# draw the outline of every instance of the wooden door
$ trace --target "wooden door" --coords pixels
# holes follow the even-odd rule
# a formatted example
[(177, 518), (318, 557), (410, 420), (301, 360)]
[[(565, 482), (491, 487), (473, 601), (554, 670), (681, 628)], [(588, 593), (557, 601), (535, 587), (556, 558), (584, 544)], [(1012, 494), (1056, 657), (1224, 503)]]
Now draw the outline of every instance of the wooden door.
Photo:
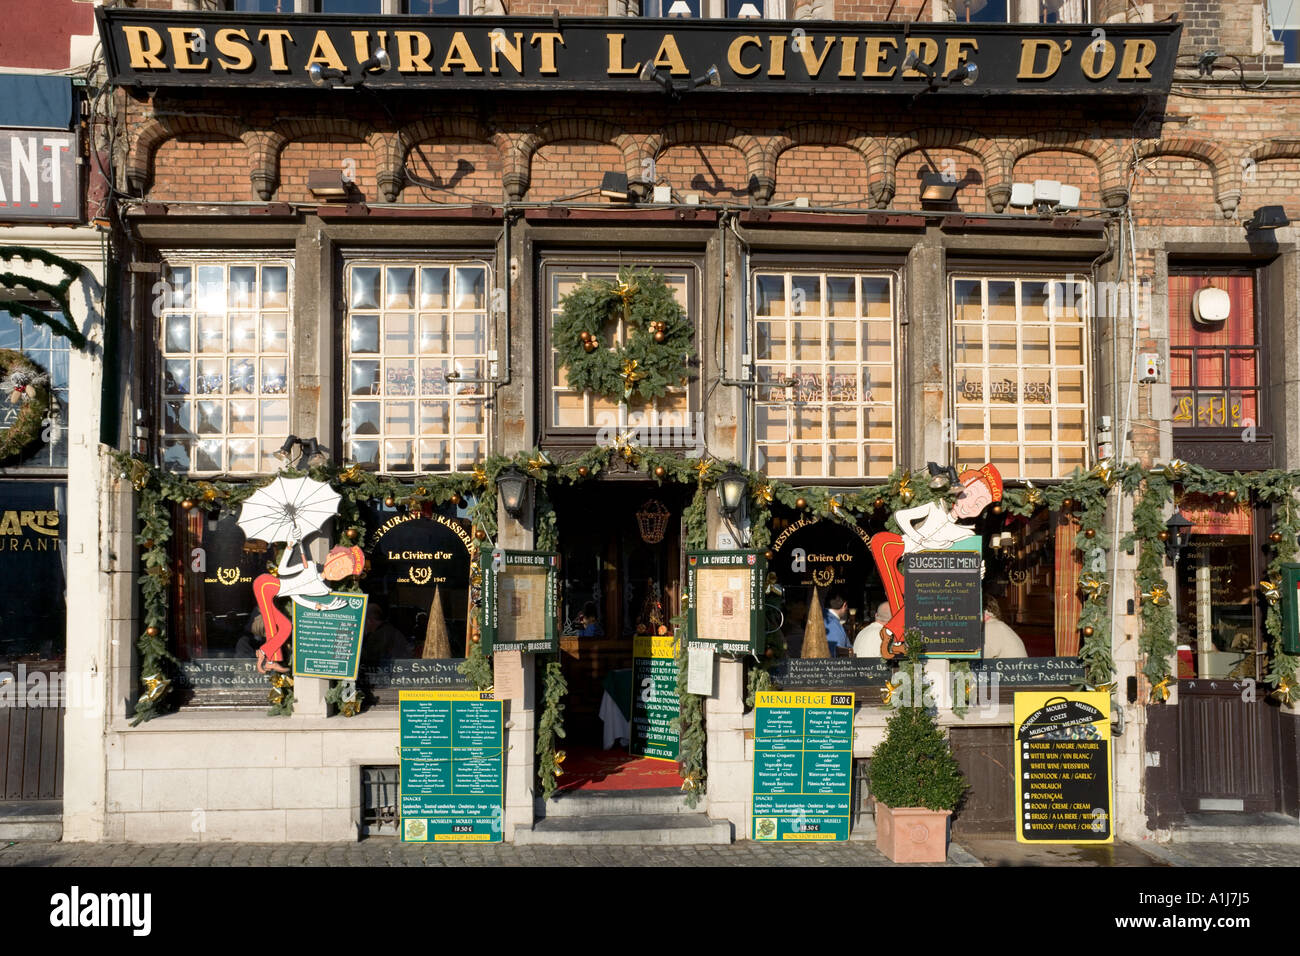
[(1178, 713), (1180, 793), (1187, 812), (1220, 811), (1269, 812), (1280, 810), (1277, 765), (1280, 730), (1278, 708), (1269, 703), (1257, 684), (1245, 681), (1200, 679), (1179, 681)]
[(1014, 835), (1014, 782), (1013, 731), (1012, 727), (953, 727), (948, 732), (951, 748), (970, 787), (962, 805), (953, 817), (953, 835), (998, 833)]

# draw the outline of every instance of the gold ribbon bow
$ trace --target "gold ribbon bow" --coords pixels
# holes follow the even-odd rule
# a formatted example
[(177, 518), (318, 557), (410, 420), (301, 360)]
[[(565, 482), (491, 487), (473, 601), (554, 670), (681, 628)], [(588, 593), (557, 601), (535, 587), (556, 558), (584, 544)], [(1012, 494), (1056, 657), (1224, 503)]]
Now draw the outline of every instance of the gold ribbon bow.
[(145, 700), (155, 702), (161, 699), (171, 683), (159, 673), (155, 672), (148, 675), (144, 675), (141, 679), (145, 687)]
[(1290, 684), (1286, 678), (1282, 677), (1279, 681), (1277, 688), (1271, 693), (1284, 703), (1291, 703), (1292, 691)]
[(1172, 677), (1167, 675), (1151, 687), (1152, 700), (1155, 701), (1159, 694), (1159, 700), (1163, 702), (1168, 700), (1170, 691), (1168, 686)]
[(1025, 499), (1027, 504), (1037, 507), (1045, 504), (1045, 497), (1044, 492), (1030, 481), (1026, 483)]
[(697, 472), (698, 480), (703, 480), (714, 463), (712, 458), (705, 457), (700, 459), (694, 466)]
[(1266, 580), (1260, 582), (1259, 587), (1263, 592), (1270, 605), (1276, 605), (1280, 599), (1280, 591), (1277, 585), (1273, 581)]
[(1162, 606), (1169, 603), (1169, 592), (1167, 586), (1163, 584), (1156, 584), (1149, 591), (1141, 593), (1142, 598), (1149, 601), (1156, 606)]
[(699, 782), (695, 774), (689, 774), (683, 781), (681, 788), (684, 791), (691, 791), (696, 790), (699, 786)]
[(887, 683), (881, 688), (882, 702), (883, 705), (890, 705), (892, 701), (896, 689), (896, 685), (892, 683)]
[(1187, 468), (1187, 462), (1178, 458), (1173, 458), (1164, 466), (1163, 471), (1165, 477), (1171, 480), (1176, 480), (1182, 477)]
[(629, 358), (624, 361), (620, 374), (624, 383), (624, 398), (629, 398), (635, 388), (636, 382), (644, 378), (646, 374), (644, 371), (639, 370), (639, 361)]
[(528, 459), (527, 466), (530, 471), (541, 472), (547, 467), (553, 464), (544, 451), (539, 451), (536, 457)]
[(471, 479), (474, 484), (481, 487), (486, 487), (488, 483), (488, 477), (486, 472), (482, 465), (478, 464), (474, 468), (471, 475)]
[(756, 501), (770, 504), (773, 500), (773, 493), (769, 484), (761, 484), (754, 490), (754, 497)]
[(1094, 575), (1086, 575), (1080, 581), (1080, 588), (1087, 600), (1100, 601), (1104, 593), (1107, 586), (1104, 580)]
[(217, 499), (219, 495), (219, 491), (214, 485), (209, 482), (200, 482), (198, 486), (202, 499), (210, 502)]
[(359, 698), (354, 698), (351, 700), (343, 701), (340, 706), (340, 713), (345, 717), (352, 717), (358, 714), (361, 708), (361, 702)]
[(905, 504), (912, 500), (914, 493), (911, 488), (911, 474), (909, 471), (900, 479), (897, 492)]
[(355, 483), (359, 482), (362, 477), (362, 470), (359, 465), (353, 464), (342, 471), (339, 475), (340, 480), (344, 482)]
[(561, 766), (568, 755), (563, 751), (556, 751), (554, 755), (554, 774), (558, 779), (563, 773)]
[(622, 301), (625, 307), (630, 306), (631, 299), (639, 292), (639, 285), (635, 281), (628, 278), (620, 277), (614, 288), (614, 294), (618, 296)]
[(1106, 458), (1099, 462), (1091, 471), (1091, 475), (1099, 479), (1105, 488), (1109, 489), (1114, 484), (1115, 476), (1114, 467), (1112, 459)]
[(637, 456), (637, 449), (633, 440), (635, 436), (635, 431), (627, 431), (616, 437), (615, 444), (616, 448), (620, 455), (629, 463), (635, 463)]

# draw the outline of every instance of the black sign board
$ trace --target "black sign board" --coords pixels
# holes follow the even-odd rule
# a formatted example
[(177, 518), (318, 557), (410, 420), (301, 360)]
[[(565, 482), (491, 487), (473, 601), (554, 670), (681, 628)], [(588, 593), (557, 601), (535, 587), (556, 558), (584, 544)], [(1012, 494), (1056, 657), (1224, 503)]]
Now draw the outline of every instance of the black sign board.
[(878, 658), (840, 658), (818, 659), (789, 658), (781, 661), (772, 668), (771, 676), (782, 689), (845, 688), (861, 689), (880, 686), (892, 679), (894, 669), (888, 662)]
[(905, 630), (920, 630), (924, 635), (925, 657), (972, 659), (983, 655), (983, 634), (981, 578), (981, 553), (975, 550), (953, 550), (949, 551), (922, 551), (904, 555)]
[[(938, 84), (929, 96), (962, 98), (1015, 92), (1131, 95), (1169, 91), (1180, 28), (1178, 24), (1035, 25), (1013, 24), (655, 20), (646, 18), (410, 17), (327, 16), (154, 11), (98, 7), (96, 11), (112, 83), (160, 87), (282, 87), (315, 90), (309, 71), (314, 64), (326, 72), (321, 95), (331, 95), (330, 86), (363, 83), (370, 89), (617, 90), (662, 96), (659, 84), (641, 80), (642, 67), (651, 64), (665, 80), (687, 85), (716, 66), (719, 84), (699, 87), (692, 96), (738, 92), (921, 93), (931, 87), (922, 71), (901, 69), (911, 52), (941, 79), (972, 63), (979, 68), (973, 83)], [(382, 46), (392, 63), (387, 69), (360, 67)]]
[(1017, 841), (1027, 843), (1110, 843), (1114, 840), (1111, 792), (1110, 696), (1104, 692), (1025, 692), (1014, 695)]

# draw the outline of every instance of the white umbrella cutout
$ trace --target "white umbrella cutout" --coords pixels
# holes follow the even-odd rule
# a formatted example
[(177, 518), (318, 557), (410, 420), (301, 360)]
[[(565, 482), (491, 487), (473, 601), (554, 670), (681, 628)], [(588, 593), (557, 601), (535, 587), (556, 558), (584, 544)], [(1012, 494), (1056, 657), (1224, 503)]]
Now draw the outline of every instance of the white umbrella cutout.
[(307, 478), (291, 478), (277, 477), (272, 483), (257, 490), (243, 503), (238, 523), (247, 538), (261, 540), (269, 543), (301, 540), (311, 532), (318, 531), (325, 522), (336, 515), (341, 496), (326, 483)]

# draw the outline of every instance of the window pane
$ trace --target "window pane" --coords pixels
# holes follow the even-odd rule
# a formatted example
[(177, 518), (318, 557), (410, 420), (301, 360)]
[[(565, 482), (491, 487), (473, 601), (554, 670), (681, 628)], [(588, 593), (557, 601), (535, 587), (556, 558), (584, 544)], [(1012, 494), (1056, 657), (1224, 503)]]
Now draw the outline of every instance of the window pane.
[(389, 309), (410, 309), (414, 307), (414, 292), (415, 272), (414, 268), (388, 268), (387, 273), (387, 291), (385, 307)]
[(353, 353), (379, 353), (379, 340), (378, 315), (354, 315), (351, 320), (350, 339), (350, 348)]

